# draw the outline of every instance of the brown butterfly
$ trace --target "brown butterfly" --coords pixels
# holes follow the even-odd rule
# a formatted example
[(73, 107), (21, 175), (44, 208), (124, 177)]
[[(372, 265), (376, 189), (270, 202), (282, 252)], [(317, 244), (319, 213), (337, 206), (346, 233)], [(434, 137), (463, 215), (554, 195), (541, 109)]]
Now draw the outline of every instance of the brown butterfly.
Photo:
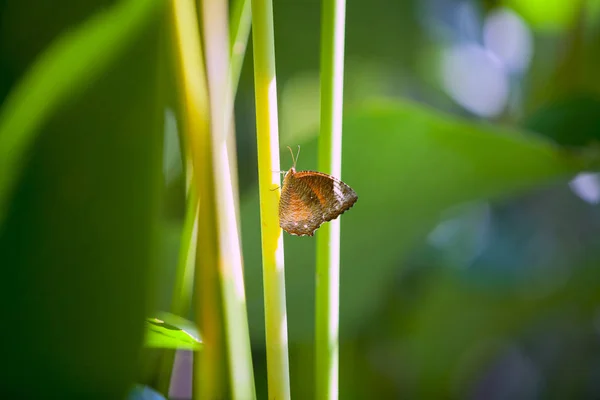
[(290, 147), (288, 146), (292, 155), (293, 165), (287, 172), (284, 177), (279, 207), (279, 218), (281, 228), (291, 234), (301, 236), (313, 236), (315, 231), (325, 222), (330, 221), (336, 218), (354, 205), (358, 198), (354, 190), (339, 179), (323, 173), (312, 171), (296, 171), (295, 167), (299, 155), (300, 147), (295, 159)]

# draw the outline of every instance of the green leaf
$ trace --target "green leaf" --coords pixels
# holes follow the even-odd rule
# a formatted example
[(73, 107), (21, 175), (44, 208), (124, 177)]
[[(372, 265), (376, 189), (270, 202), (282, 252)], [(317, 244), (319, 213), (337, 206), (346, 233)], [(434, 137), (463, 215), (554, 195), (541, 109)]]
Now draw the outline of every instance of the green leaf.
[[(555, 180), (567, 178), (584, 167), (585, 161), (532, 134), (464, 121), (410, 103), (383, 101), (360, 110), (347, 110), (344, 127), (342, 179), (357, 192), (359, 199), (355, 206), (342, 216), (340, 327), (342, 337), (351, 335), (369, 315), (377, 310), (407, 251), (437, 223), (443, 211), (453, 206), (478, 199), (506, 196)], [(313, 333), (314, 295), (314, 239), (285, 236), (288, 313), (290, 340), (311, 340)], [(257, 344), (263, 340), (261, 275), (260, 270), (258, 199), (255, 192), (245, 196), (242, 207), (243, 237), (248, 306), (254, 338)], [(316, 145), (315, 141), (303, 146), (297, 170), (310, 170), (316, 167)], [(292, 164), (284, 150), (281, 165)]]
[(0, 111), (0, 226), (1, 226), (9, 199), (22, 167), (25, 155), (43, 126), (60, 108), (82, 93), (95, 78), (128, 49), (146, 26), (149, 20), (155, 19), (162, 3), (156, 0), (148, 1), (130, 0), (120, 2), (115, 6), (92, 17), (78, 28), (57, 38), (35, 62), (25, 76), (8, 96)]
[[(10, 340), (0, 341), (3, 364), (0, 373), (3, 377), (2, 392), (6, 398), (123, 399), (137, 375), (144, 337), (144, 319), (149, 314), (150, 277), (156, 258), (161, 174), (162, 132), (165, 103), (160, 82), (161, 55), (159, 50), (164, 0), (124, 0), (113, 4), (53, 41), (36, 60), (3, 104), (0, 114), (0, 261), (3, 273), (0, 285), (3, 325), (10, 328)], [(28, 13), (22, 13), (21, 26), (29, 26)], [(35, 35), (53, 35), (40, 28)]]
[(597, 95), (590, 93), (579, 93), (571, 96), (561, 98), (544, 105), (530, 115), (524, 122), (524, 126), (529, 129), (534, 129), (563, 146), (582, 147), (588, 147), (600, 142), (600, 100)]
[(161, 313), (160, 318), (148, 318), (146, 325), (146, 347), (157, 348), (177, 349), (184, 350), (199, 350), (202, 346), (202, 341), (198, 332), (195, 326), (192, 322), (172, 314), (165, 313)]

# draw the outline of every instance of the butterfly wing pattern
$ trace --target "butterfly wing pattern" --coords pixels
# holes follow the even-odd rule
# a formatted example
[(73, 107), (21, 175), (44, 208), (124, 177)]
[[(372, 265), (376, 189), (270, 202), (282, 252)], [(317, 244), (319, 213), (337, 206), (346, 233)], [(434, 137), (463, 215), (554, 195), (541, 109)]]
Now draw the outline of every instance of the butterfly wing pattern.
[(304, 171), (296, 172), (293, 167), (285, 174), (280, 201), (279, 210), (280, 227), (290, 234), (301, 236), (313, 236), (315, 231), (325, 222), (330, 221), (336, 218), (354, 205), (358, 198), (354, 190), (340, 180), (323, 173), (312, 171)]

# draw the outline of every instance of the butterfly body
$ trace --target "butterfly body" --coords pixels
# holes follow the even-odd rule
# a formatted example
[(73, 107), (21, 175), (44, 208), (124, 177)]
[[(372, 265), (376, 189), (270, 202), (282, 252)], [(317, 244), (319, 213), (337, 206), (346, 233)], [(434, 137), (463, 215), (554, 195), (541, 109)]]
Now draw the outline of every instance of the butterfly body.
[(291, 234), (301, 236), (313, 236), (315, 231), (325, 222), (333, 220), (353, 206), (358, 198), (354, 190), (337, 178), (320, 172), (312, 171), (296, 171), (294, 166), (287, 171), (284, 177), (279, 207), (279, 218), (281, 228)]

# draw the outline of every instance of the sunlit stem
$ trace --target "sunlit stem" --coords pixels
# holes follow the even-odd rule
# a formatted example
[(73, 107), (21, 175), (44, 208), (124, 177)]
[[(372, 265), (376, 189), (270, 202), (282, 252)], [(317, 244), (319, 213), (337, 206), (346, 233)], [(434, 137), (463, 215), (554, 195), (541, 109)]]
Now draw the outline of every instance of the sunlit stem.
[[(340, 220), (336, 219), (325, 225), (317, 233), (316, 300), (316, 399), (338, 399), (339, 371), (339, 298), (340, 246)], [(342, 126), (344, 58), (345, 0), (323, 0), (322, 17), (321, 62), (321, 132), (319, 138), (319, 151), (318, 166), (320, 171), (341, 178)]]

